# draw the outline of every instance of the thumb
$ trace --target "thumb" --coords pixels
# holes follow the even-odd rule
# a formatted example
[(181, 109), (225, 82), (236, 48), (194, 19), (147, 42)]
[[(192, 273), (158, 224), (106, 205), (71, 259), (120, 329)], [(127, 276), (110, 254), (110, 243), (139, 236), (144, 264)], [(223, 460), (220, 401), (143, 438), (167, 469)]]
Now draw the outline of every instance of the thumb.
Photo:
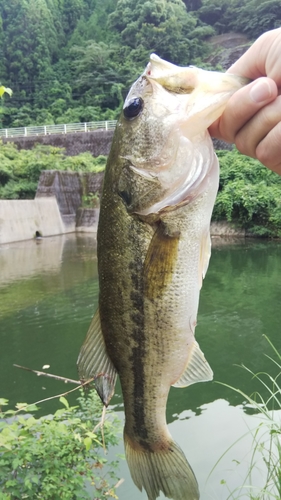
[(261, 77), (236, 92), (229, 100), (225, 109), (225, 110), (220, 118), (210, 126), (209, 131), (212, 136), (225, 141), (233, 143), (238, 132), (261, 108), (275, 99), (278, 94), (278, 89), (275, 82), (271, 78)]

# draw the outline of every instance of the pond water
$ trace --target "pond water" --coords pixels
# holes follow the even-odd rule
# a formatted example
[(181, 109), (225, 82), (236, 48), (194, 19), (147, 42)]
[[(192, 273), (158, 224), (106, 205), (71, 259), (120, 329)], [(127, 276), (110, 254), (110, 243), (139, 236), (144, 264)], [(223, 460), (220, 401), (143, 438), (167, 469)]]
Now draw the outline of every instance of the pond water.
[[(172, 435), (183, 449), (198, 479), (202, 499), (227, 500), (230, 491), (243, 485), (250, 463), (253, 437), (250, 431), (257, 428), (261, 420), (246, 404), (242, 395), (216, 382), (236, 387), (248, 394), (258, 389), (266, 397), (266, 391), (239, 365), (243, 364), (253, 371), (274, 371), (272, 362), (264, 355), (274, 356), (272, 349), (263, 335), (267, 335), (280, 352), (281, 348), (280, 326), (281, 322), (281, 261), (280, 256), (281, 246), (280, 242), (252, 241), (227, 242), (214, 239), (210, 266), (202, 288), (196, 337), (214, 372), (214, 382), (197, 384), (185, 389), (171, 389), (167, 410), (167, 418)], [(34, 402), (65, 391), (70, 386), (49, 378), (37, 377), (32, 373), (13, 367), (14, 363), (39, 370), (45, 365), (50, 365), (50, 372), (77, 380), (76, 361), (78, 353), (96, 307), (98, 295), (96, 243), (92, 234), (68, 235), (0, 246), (0, 397), (8, 398), (13, 406), (17, 402)], [(145, 499), (146, 495), (138, 491), (131, 481), (125, 460), (120, 466), (120, 474), (125, 480), (118, 490), (120, 500)], [(262, 458), (257, 456), (260, 460), (253, 472), (251, 482), (258, 487), (265, 477)], [(119, 416), (124, 418), (119, 384), (112, 403)], [(42, 404), (43, 413), (53, 411), (59, 405), (52, 400)], [(233, 498), (250, 498), (246, 490), (241, 490)], [(111, 456), (124, 450), (121, 444), (109, 452)], [(213, 467), (224, 454), (212, 473)], [(75, 396), (71, 396), (70, 401), (75, 402)]]

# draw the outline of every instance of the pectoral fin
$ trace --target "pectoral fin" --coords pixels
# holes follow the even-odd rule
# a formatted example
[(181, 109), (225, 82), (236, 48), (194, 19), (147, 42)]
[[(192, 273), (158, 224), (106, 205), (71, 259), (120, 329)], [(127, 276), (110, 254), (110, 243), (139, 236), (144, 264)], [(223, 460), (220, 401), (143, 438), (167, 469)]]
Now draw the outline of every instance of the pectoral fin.
[(211, 254), (211, 240), (210, 236), (209, 229), (204, 232), (204, 233), (201, 240), (200, 250), (199, 267), (199, 288), (200, 290), (202, 286), (202, 282), (205, 277), (208, 267)]
[(81, 380), (85, 381), (94, 378), (95, 387), (104, 405), (107, 406), (114, 393), (117, 373), (115, 368), (107, 353), (105, 344), (101, 328), (99, 310), (98, 309), (91, 323), (85, 340), (80, 351), (77, 363), (79, 376)]
[(154, 234), (149, 247), (144, 264), (144, 270), (145, 296), (150, 299), (154, 299), (161, 296), (172, 279), (176, 262), (177, 262), (177, 256), (180, 233), (176, 232), (169, 234), (169, 229), (161, 222)]
[(184, 372), (178, 380), (177, 382), (172, 385), (175, 387), (185, 387), (194, 383), (199, 382), (209, 381), (213, 379), (213, 373), (206, 359), (197, 342), (194, 340), (189, 349), (189, 354), (187, 363), (186, 368)]

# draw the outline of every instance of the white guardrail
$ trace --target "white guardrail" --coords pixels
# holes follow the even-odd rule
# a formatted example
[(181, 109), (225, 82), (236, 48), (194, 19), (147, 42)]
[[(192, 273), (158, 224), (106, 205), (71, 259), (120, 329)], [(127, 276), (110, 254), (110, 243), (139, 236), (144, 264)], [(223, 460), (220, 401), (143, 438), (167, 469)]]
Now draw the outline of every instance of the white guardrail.
[(89, 122), (81, 123), (61, 124), (23, 127), (6, 129), (0, 129), (0, 138), (21, 137), (40, 136), (44, 135), (59, 134), (75, 133), (80, 132), (87, 132), (102, 129), (106, 130), (115, 129), (117, 121), (115, 119), (110, 121)]

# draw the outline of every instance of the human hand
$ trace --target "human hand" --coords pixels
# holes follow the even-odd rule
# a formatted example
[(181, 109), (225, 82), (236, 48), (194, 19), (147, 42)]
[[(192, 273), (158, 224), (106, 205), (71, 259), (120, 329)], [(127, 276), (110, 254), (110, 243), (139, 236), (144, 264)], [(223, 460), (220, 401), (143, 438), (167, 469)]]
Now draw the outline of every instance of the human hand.
[(229, 68), (228, 72), (247, 77), (253, 80), (250, 84), (236, 92), (230, 99), (222, 116), (211, 125), (209, 131), (212, 136), (235, 144), (240, 152), (257, 159), (267, 167), (275, 171), (281, 175), (281, 94), (281, 47), (281, 28), (263, 34), (236, 63)]

